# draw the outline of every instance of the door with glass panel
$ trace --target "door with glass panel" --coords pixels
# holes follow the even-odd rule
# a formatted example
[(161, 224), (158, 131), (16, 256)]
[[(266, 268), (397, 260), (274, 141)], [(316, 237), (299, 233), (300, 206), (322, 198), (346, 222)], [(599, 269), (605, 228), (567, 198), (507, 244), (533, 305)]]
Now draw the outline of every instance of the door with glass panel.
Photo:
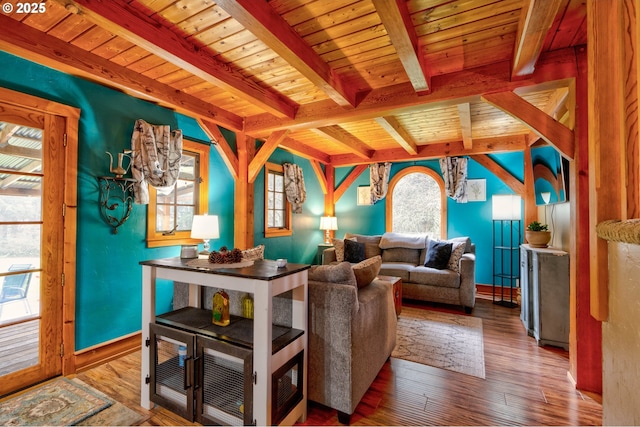
[(62, 322), (63, 220), (63, 206), (65, 159), (64, 136), (65, 118), (0, 103), (0, 396), (29, 385), (60, 374), (62, 369)]

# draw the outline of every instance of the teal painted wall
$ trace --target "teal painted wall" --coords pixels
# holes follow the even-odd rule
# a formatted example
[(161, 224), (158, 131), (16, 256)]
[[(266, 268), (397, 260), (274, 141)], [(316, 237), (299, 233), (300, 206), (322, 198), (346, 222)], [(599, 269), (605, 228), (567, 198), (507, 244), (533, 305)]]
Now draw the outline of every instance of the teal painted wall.
[[(130, 218), (115, 236), (101, 218), (98, 207), (98, 185), (96, 177), (109, 174), (108, 158), (104, 151), (115, 153), (129, 147), (134, 121), (139, 118), (158, 124), (169, 124), (172, 129), (182, 127), (185, 136), (207, 141), (207, 137), (192, 119), (155, 105), (87, 81), (64, 74), (5, 53), (0, 51), (1, 74), (0, 86), (79, 108), (81, 112), (79, 124), (77, 238), (76, 350), (80, 350), (141, 330), (141, 268), (138, 263), (142, 260), (179, 255), (179, 247), (146, 249), (146, 206), (135, 205)], [(212, 148), (210, 162), (210, 213), (221, 215), (221, 238), (213, 244), (233, 244), (233, 180), (216, 150)], [(171, 307), (172, 285), (165, 282), (158, 285), (158, 313), (166, 311)]]
[(285, 258), (290, 262), (301, 263), (314, 263), (317, 255), (318, 245), (324, 241), (324, 232), (319, 229), (320, 218), (324, 213), (324, 196), (319, 182), (308, 160), (277, 148), (268, 161), (275, 164), (282, 164), (287, 162), (296, 164), (302, 168), (307, 196), (300, 215), (293, 213), (292, 222), (293, 234), (289, 236), (264, 238), (264, 196), (265, 176), (263, 167), (254, 183), (254, 207), (255, 211), (254, 226), (254, 244), (265, 244), (265, 257), (270, 259)]

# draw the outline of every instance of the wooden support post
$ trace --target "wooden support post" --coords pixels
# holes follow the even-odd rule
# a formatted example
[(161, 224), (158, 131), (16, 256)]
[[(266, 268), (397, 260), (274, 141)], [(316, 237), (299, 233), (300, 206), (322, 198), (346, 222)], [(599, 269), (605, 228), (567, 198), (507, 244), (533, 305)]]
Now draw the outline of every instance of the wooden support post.
[(626, 204), (625, 117), (623, 91), (625, 76), (624, 56), (622, 52), (624, 45), (624, 21), (623, 14), (624, 2), (587, 0), (588, 94), (589, 98), (588, 107), (589, 161), (590, 248), (591, 254), (590, 275), (591, 297), (591, 313), (596, 319), (604, 321), (608, 320), (608, 249), (606, 241), (597, 237), (596, 225), (604, 220), (615, 219), (626, 219)]
[(254, 226), (254, 184), (249, 182), (249, 165), (255, 154), (255, 141), (243, 133), (236, 133), (236, 139), (238, 162), (238, 177), (236, 181), (234, 211), (234, 246), (243, 249), (249, 248), (253, 246)]
[(570, 163), (570, 194), (571, 230), (570, 267), (571, 299), (569, 356), (570, 360), (569, 372), (578, 390), (602, 394), (602, 334), (601, 323), (590, 315), (590, 266), (589, 249), (590, 242), (589, 233), (589, 162), (588, 153), (589, 139), (588, 128), (587, 57), (586, 46), (576, 48), (578, 73), (575, 86), (576, 98), (576, 127), (574, 131), (577, 147), (575, 160)]

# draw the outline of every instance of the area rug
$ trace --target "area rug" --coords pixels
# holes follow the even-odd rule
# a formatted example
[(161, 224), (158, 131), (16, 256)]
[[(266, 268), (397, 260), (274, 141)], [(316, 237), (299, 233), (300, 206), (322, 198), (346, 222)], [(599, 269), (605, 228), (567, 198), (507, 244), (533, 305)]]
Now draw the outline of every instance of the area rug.
[(61, 426), (74, 425), (132, 425), (142, 419), (141, 415), (127, 408), (79, 380), (71, 380), (61, 377), (4, 401), (0, 403), (0, 425), (28, 425), (32, 426), (41, 425)]
[(482, 319), (473, 317), (433, 311), (410, 307), (403, 307), (398, 320), (397, 344), (392, 354), (393, 357), (453, 371), (481, 378), (485, 378), (483, 331)]
[[(141, 414), (127, 407), (121, 403), (114, 400), (112, 405), (78, 423), (79, 426), (134, 426), (138, 425), (149, 417)], [(107, 399), (109, 399), (109, 397), (94, 388), (90, 388), (94, 393)], [(90, 387), (79, 379), (74, 378), (73, 381), (85, 386)]]

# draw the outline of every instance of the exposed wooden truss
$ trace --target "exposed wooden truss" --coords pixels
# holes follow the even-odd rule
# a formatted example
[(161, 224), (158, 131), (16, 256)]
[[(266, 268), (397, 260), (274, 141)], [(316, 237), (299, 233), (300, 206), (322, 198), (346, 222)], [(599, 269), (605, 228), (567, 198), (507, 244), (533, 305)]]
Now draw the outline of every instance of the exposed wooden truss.
[[(316, 2), (311, 0), (262, 2), (221, 0), (216, 2), (131, 0), (99, 2), (84, 0), (54, 0), (47, 4), (47, 16), (22, 17), (0, 15), (0, 49), (104, 84), (197, 118), (211, 137), (235, 178), (239, 172), (238, 155), (213, 127), (217, 125), (262, 141), (272, 140), (271, 134), (289, 131), (276, 145), (323, 164), (368, 163), (387, 155), (400, 158), (440, 157), (454, 152), (477, 153), (476, 141), (491, 150), (482, 140), (528, 134), (530, 143), (540, 136), (571, 157), (568, 133), (553, 125), (554, 133), (542, 132), (538, 125), (558, 121), (571, 130), (573, 104), (539, 96), (553, 86), (571, 92), (571, 79), (575, 77), (575, 58), (572, 47), (585, 42), (584, 19), (586, 11), (580, 0), (553, 0), (543, 3), (535, 0), (455, 1), (429, 6), (418, 0), (401, 1), (365, 0)], [(493, 99), (495, 92), (514, 92), (510, 102), (523, 106), (514, 97), (518, 97), (549, 116), (519, 117), (520, 109), (499, 113), (482, 107), (482, 99)]]

